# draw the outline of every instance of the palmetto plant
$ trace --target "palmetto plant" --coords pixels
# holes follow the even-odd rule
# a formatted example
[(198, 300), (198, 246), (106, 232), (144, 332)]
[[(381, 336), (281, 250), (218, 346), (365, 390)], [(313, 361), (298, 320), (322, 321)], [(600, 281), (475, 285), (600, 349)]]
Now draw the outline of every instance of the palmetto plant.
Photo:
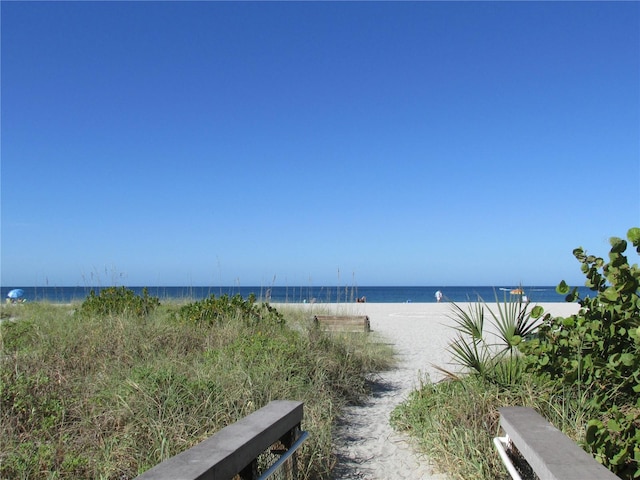
[[(466, 307), (453, 303), (450, 318), (455, 322), (456, 338), (450, 343), (449, 348), (455, 363), (464, 368), (495, 382), (511, 384), (518, 379), (523, 369), (517, 346), (527, 337), (535, 332), (537, 320), (543, 312), (542, 307), (536, 306), (529, 310), (529, 303), (521, 296), (505, 293), (502, 303), (495, 292), (496, 305), (492, 308), (478, 295), (478, 302), (469, 302)], [(491, 324), (492, 329), (487, 332), (486, 325)], [(456, 374), (445, 372), (451, 376)]]

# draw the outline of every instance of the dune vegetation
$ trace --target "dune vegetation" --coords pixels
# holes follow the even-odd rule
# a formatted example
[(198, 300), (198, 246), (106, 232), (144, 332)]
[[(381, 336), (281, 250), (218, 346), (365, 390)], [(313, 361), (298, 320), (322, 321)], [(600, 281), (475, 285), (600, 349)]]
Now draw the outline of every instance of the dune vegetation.
[[(577, 302), (580, 308), (577, 314), (564, 318), (554, 318), (539, 307), (532, 308), (520, 298), (509, 298), (490, 305), (481, 299), (466, 310), (454, 305), (452, 312), (458, 335), (450, 345), (451, 354), (466, 373), (449, 375), (447, 380), (437, 383), (426, 382), (392, 413), (392, 421), (397, 428), (410, 432), (419, 442), (434, 462), (453, 479), (492, 479), (509, 478), (492, 444), (492, 438), (498, 433), (499, 407), (517, 405), (533, 408), (580, 445), (598, 461), (622, 479), (640, 479), (640, 269), (637, 264), (630, 265), (625, 254), (628, 241), (615, 237), (610, 240), (611, 245), (608, 260), (588, 254), (581, 248), (573, 250), (594, 296), (581, 298), (562, 281), (556, 289), (570, 302)], [(640, 255), (640, 228), (631, 228), (626, 236)]]
[(328, 335), (312, 326), (308, 312), (290, 306), (281, 311), (251, 299), (226, 296), (182, 304), (161, 302), (145, 293), (139, 296), (124, 288), (111, 288), (89, 296), (82, 304), (66, 305), (39, 303), (3, 306), (1, 311), (0, 416), (0, 479), (68, 478), (125, 479), (134, 477), (163, 460), (193, 446), (227, 425), (277, 399), (304, 401), (304, 429), (311, 433), (301, 452), (302, 478), (327, 478), (335, 461), (332, 454), (332, 428), (344, 404), (361, 400), (367, 393), (366, 374), (388, 367), (393, 358), (388, 348), (365, 335)]

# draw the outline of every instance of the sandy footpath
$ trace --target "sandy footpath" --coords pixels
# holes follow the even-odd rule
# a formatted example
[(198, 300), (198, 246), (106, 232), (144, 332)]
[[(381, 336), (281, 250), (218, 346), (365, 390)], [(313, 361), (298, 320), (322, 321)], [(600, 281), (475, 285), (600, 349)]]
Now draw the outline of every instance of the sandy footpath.
[[(373, 392), (365, 404), (348, 408), (337, 430), (335, 451), (338, 460), (334, 479), (388, 480), (399, 479), (446, 479), (446, 474), (434, 472), (427, 457), (418, 453), (407, 436), (395, 432), (389, 424), (390, 414), (395, 407), (407, 398), (408, 394), (420, 385), (421, 379), (429, 378), (435, 382), (443, 377), (432, 365), (455, 369), (446, 348), (454, 335), (450, 318), (452, 305), (448, 303), (363, 303), (365, 304), (317, 305), (311, 308), (321, 308), (324, 314), (329, 309), (343, 315), (369, 315), (373, 334), (394, 347), (398, 354), (398, 364), (396, 368), (382, 373), (373, 378)], [(554, 303), (542, 305), (546, 311), (558, 316), (565, 316), (577, 312), (577, 304)]]

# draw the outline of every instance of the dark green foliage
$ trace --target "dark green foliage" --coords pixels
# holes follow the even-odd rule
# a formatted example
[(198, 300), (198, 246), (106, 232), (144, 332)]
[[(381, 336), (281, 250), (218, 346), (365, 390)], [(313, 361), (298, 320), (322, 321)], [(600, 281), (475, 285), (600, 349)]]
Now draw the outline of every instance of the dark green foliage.
[[(587, 446), (598, 460), (623, 479), (640, 478), (640, 270), (637, 264), (629, 265), (625, 252), (627, 248), (627, 241), (615, 237), (610, 240), (611, 246), (608, 262), (601, 258), (586, 254), (582, 248), (575, 249), (574, 253), (587, 279), (585, 284), (594, 292), (594, 297), (578, 298), (577, 289), (570, 290), (564, 281), (558, 287), (558, 293), (567, 294), (566, 301), (577, 301), (581, 307), (578, 313), (566, 318), (544, 317), (537, 337), (521, 347), (528, 355), (529, 368), (535, 373), (549, 379), (557, 385), (557, 389), (572, 388), (587, 394), (590, 417), (585, 438)], [(640, 254), (640, 229), (634, 228), (629, 231), (627, 236)]]
[(2, 347), (5, 353), (18, 351), (29, 346), (37, 335), (37, 327), (34, 321), (30, 319), (25, 319), (18, 322), (6, 321), (1, 323), (0, 330), (2, 341)]
[(24, 372), (9, 372), (13, 375), (1, 375), (0, 380), (0, 404), (13, 419), (26, 430), (46, 430), (54, 426), (62, 420), (62, 400), (51, 393), (55, 391), (55, 385), (51, 378), (41, 372), (28, 373)]
[(131, 290), (124, 287), (109, 287), (101, 290), (97, 296), (94, 290), (91, 290), (89, 295), (84, 301), (78, 311), (79, 315), (83, 317), (128, 314), (140, 317), (146, 316), (158, 307), (160, 304), (158, 297), (151, 297), (145, 287), (141, 296), (137, 295)]
[(177, 316), (181, 321), (192, 323), (198, 325), (212, 325), (227, 321), (231, 319), (240, 318), (248, 324), (265, 322), (277, 324), (284, 324), (284, 317), (274, 308), (267, 303), (256, 304), (254, 294), (250, 295), (249, 299), (245, 300), (238, 294), (231, 297), (225, 294), (217, 298), (214, 294), (203, 300), (194, 302), (184, 306), (178, 311)]

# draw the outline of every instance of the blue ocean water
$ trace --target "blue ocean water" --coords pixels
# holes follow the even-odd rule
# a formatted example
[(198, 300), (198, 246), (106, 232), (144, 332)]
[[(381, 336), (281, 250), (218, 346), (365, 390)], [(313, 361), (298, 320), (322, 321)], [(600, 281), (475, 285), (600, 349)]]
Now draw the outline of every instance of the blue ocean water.
[[(182, 286), (164, 287), (147, 287), (150, 295), (159, 297), (161, 301), (166, 300), (200, 300), (212, 295), (220, 296), (226, 294), (231, 296), (238, 294), (246, 298), (252, 293), (261, 301), (269, 301), (273, 303), (351, 303), (364, 296), (368, 302), (387, 303), (424, 302), (431, 303), (436, 301), (435, 292), (442, 291), (444, 301), (462, 302), (477, 301), (479, 297), (486, 301), (494, 302), (497, 294), (499, 301), (509, 297), (510, 291), (519, 286), (388, 286), (346, 286), (342, 287), (282, 286), (258, 287), (226, 286), (222, 287)], [(24, 292), (24, 299), (29, 302), (67, 303), (84, 300), (93, 289), (98, 294), (102, 287), (27, 287), (16, 285), (0, 288), (0, 298), (6, 298), (9, 291), (14, 288), (21, 288)], [(564, 296), (556, 293), (555, 286), (521, 286), (525, 294), (533, 303), (564, 302)], [(583, 286), (578, 288), (581, 297), (596, 296), (594, 292)], [(144, 287), (127, 287), (140, 295)]]

